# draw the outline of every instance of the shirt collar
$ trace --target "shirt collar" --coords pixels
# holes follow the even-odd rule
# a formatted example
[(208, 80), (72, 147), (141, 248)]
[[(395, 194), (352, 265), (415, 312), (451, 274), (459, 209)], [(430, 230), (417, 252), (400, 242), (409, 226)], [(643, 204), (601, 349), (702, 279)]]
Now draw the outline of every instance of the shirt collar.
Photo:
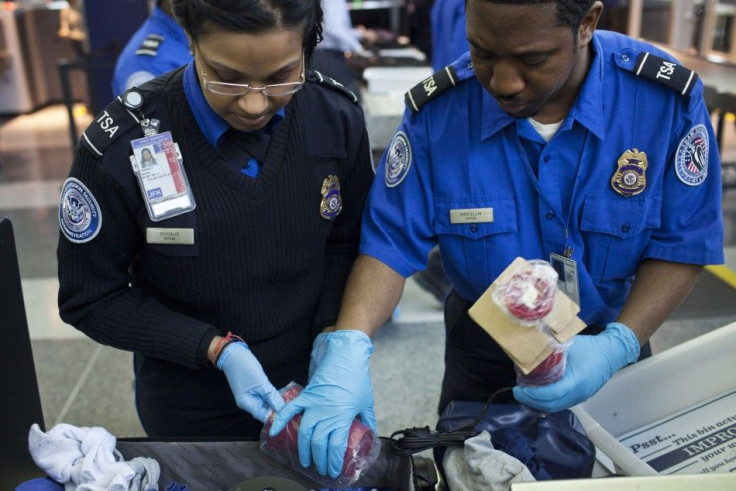
[[(604, 66), (601, 47), (598, 38), (594, 36), (591, 43), (593, 51), (593, 58), (588, 72), (572, 107), (560, 129), (568, 129), (573, 126), (571, 121), (575, 120), (595, 134), (599, 139), (603, 140), (605, 135), (604, 126), (603, 109), (602, 86)], [(483, 117), (481, 138), (485, 139), (493, 135), (505, 127), (516, 122), (518, 118), (513, 118), (499, 108), (495, 100), (483, 87), (482, 102)]]
[[(207, 102), (202, 91), (196, 71), (193, 59), (186, 67), (183, 81), (185, 94), (194, 115), (196, 122), (210, 144), (214, 147), (219, 149), (225, 134), (230, 128), (229, 124), (213, 110)], [(265, 127), (258, 132), (272, 133), (275, 128), (285, 117), (285, 109), (281, 107)]]
[(590, 130), (598, 138), (604, 141), (605, 135), (605, 118), (602, 117), (604, 109), (603, 104), (603, 91), (602, 91), (604, 72), (604, 67), (603, 52), (598, 37), (594, 35), (591, 44), (593, 52), (593, 56), (590, 68), (577, 97), (574, 105), (562, 126), (565, 127), (571, 118)]

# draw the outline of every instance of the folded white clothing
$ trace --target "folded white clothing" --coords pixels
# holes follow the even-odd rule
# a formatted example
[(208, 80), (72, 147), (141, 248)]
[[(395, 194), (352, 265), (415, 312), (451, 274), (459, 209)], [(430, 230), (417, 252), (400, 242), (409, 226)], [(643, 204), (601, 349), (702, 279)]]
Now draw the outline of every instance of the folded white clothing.
[(120, 452), (116, 450), (116, 438), (102, 427), (76, 427), (72, 425), (61, 423), (44, 433), (37, 424), (33, 424), (29, 432), (29, 450), (34, 461), (51, 478), (65, 486), (65, 491), (157, 491), (160, 467), (154, 459), (138, 457), (126, 463)]

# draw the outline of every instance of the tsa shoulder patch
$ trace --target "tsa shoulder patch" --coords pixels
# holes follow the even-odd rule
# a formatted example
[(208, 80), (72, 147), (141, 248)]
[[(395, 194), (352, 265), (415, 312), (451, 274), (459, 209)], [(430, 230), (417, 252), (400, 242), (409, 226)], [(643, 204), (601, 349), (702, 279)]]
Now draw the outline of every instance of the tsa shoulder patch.
[[(141, 119), (125, 107), (119, 96), (100, 113), (95, 118), (82, 135), (81, 142), (93, 155), (97, 159), (102, 157), (106, 149), (120, 137), (132, 128), (140, 125)], [(128, 92), (136, 91), (138, 89), (132, 89)]]
[(102, 223), (102, 216), (96, 199), (85, 185), (80, 181), (74, 178), (68, 178), (62, 187), (59, 209), (59, 223), (61, 231), (69, 241), (79, 244), (89, 242), (99, 233)]
[(309, 78), (316, 81), (321, 84), (332, 88), (337, 90), (347, 96), (353, 103), (358, 104), (358, 97), (350, 90), (338, 81), (315, 70), (311, 72), (315, 75)]
[(688, 96), (694, 87), (699, 77), (695, 72), (684, 67), (674, 62), (647, 52), (639, 54), (634, 71), (637, 76), (641, 76), (662, 84), (669, 87), (684, 96)]
[(675, 161), (676, 174), (680, 181), (689, 186), (695, 186), (700, 184), (706, 179), (708, 171), (709, 149), (709, 138), (705, 125), (699, 124), (692, 128), (679, 144), (676, 154)]
[(425, 79), (416, 85), (405, 94), (405, 101), (414, 115), (427, 103), (458, 83), (458, 78), (453, 67), (449, 65), (438, 72)]
[(144, 40), (139, 48), (135, 52), (136, 55), (141, 55), (152, 56), (154, 57), (158, 55), (158, 50), (160, 46), (164, 40), (164, 36), (157, 34), (149, 34)]
[(408, 173), (412, 163), (412, 149), (407, 135), (402, 131), (398, 131), (393, 138), (389, 146), (386, 157), (385, 170), (385, 182), (387, 187), (396, 187), (402, 182)]

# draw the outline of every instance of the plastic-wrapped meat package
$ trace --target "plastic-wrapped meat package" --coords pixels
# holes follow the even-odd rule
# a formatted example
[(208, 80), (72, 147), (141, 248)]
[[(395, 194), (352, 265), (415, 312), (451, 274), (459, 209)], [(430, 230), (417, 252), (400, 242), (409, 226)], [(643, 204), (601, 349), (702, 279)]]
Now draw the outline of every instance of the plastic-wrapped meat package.
[[(347, 449), (344, 458), (341, 474), (335, 479), (319, 474), (313, 464), (306, 468), (302, 467), (299, 461), (297, 440), (299, 426), (302, 419), (302, 414), (297, 414), (278, 435), (271, 438), (268, 434), (272, 424), (272, 417), (265, 423), (260, 438), (260, 449), (277, 460), (306, 475), (312, 479), (323, 484), (327, 487), (346, 487), (356, 482), (365, 471), (375, 462), (379, 455), (381, 446), (378, 438), (369, 427), (357, 418), (353, 420), (349, 433)], [(289, 402), (297, 396), (303, 388), (298, 384), (291, 382), (280, 391), (285, 402)]]
[(550, 314), (554, 307), (556, 290), (558, 277), (557, 273), (548, 262), (540, 260), (528, 261), (514, 272), (509, 280), (498, 285), (494, 293), (494, 301), (514, 319), (524, 324), (534, 325), (546, 316)]
[(566, 364), (566, 351), (572, 341), (565, 343), (551, 343), (554, 351), (529, 373), (525, 374), (517, 367), (515, 367), (517, 376), (516, 378), (518, 386), (541, 386), (549, 384), (561, 379), (565, 372)]
[(553, 312), (557, 287), (558, 274), (547, 261), (539, 260), (531, 260), (526, 262), (514, 272), (508, 280), (499, 284), (493, 293), (493, 298), (496, 304), (513, 320), (519, 324), (538, 329), (548, 335), (550, 346), (554, 351), (527, 375), (516, 366), (517, 384), (521, 386), (537, 386), (546, 385), (560, 379), (564, 374), (566, 363), (566, 351), (569, 343), (559, 343), (550, 334), (544, 319)]

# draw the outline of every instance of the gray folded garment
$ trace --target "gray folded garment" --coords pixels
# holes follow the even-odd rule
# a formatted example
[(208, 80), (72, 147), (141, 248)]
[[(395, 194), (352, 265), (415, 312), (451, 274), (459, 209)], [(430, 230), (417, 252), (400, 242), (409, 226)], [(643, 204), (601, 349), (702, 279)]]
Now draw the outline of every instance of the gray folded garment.
[(513, 482), (531, 482), (536, 480), (527, 467), (514, 457), (493, 447), (490, 434), (483, 430), (480, 434), (465, 441), (463, 447), (449, 447), (445, 453), (443, 464), (445, 475), (449, 489), (453, 491), (509, 491)]
[(46, 433), (41, 430), (38, 424), (33, 424), (29, 432), (29, 451), (36, 465), (55, 481), (65, 485), (65, 490), (73, 489), (77, 491), (145, 491), (158, 490), (158, 482), (160, 471), (158, 462), (150, 458), (138, 457), (126, 462), (120, 452), (115, 449), (116, 438), (102, 427), (81, 427), (60, 423)]

